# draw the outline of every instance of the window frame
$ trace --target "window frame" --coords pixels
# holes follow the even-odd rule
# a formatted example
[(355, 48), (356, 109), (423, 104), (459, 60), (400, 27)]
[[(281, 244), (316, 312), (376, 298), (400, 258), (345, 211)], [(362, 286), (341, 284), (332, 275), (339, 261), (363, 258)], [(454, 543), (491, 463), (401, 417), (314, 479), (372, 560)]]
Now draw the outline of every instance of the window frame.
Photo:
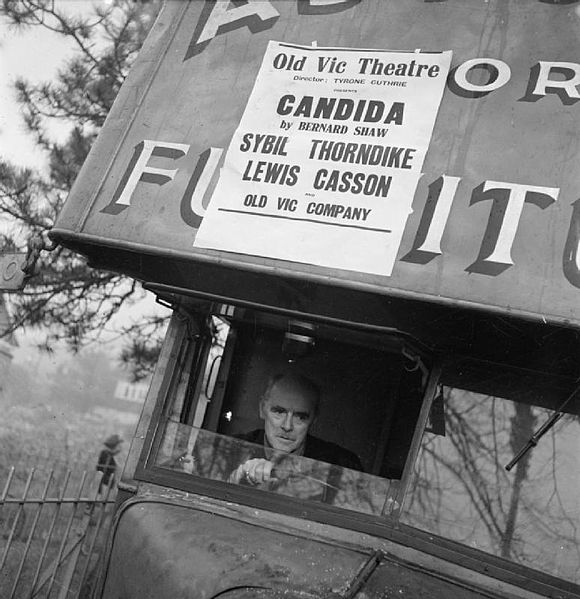
[[(168, 470), (154, 463), (162, 442), (163, 429), (176, 401), (185, 402), (186, 398), (177, 399), (173, 390), (182, 386), (197, 394), (203, 383), (203, 371), (211, 346), (211, 337), (206, 326), (200, 323), (215, 315), (227, 321), (233, 314), (231, 307), (211, 305), (206, 305), (204, 311), (194, 311), (180, 315), (189, 333), (181, 337), (181, 345), (172, 352), (175, 357), (164, 369), (169, 381), (164, 387), (164, 397), (158, 398), (152, 418), (153, 425), (148, 432), (145, 444), (137, 465), (135, 479), (151, 482), (162, 481), (164, 485), (187, 492), (197, 492), (229, 500), (236, 495), (240, 487), (219, 481), (206, 480), (191, 474)], [(421, 406), (405, 461), (401, 479), (392, 479), (390, 491), (385, 497), (383, 512), (377, 517), (397, 522), (406, 491), (412, 479), (413, 465), (418, 453), (422, 436), (429, 416), (431, 405), (435, 396), (441, 368), (434, 363), (430, 370), (421, 401)], [(243, 503), (262, 504), (261, 495), (273, 495), (274, 499), (264, 503), (276, 511), (284, 511), (284, 504), (294, 499), (259, 489), (249, 489), (249, 496), (244, 488), (239, 498)], [(227, 376), (236, 339), (235, 321), (227, 334), (234, 337), (234, 342), (225, 348), (223, 359)], [(290, 512), (311, 513), (304, 508), (306, 501), (295, 499), (296, 505), (290, 508)], [(322, 504), (322, 512), (327, 509), (338, 510), (338, 514), (352, 510)], [(349, 330), (364, 332), (364, 328), (351, 323)], [(180, 364), (191, 363), (191, 369), (178, 370)], [(370, 515), (352, 511), (352, 513), (362, 517)], [(195, 356), (187, 363), (189, 354)], [(198, 485), (199, 481), (211, 483)], [(319, 510), (315, 508), (312, 513), (317, 514)], [(389, 328), (384, 335), (392, 333)], [(195, 405), (191, 411), (195, 412)]]

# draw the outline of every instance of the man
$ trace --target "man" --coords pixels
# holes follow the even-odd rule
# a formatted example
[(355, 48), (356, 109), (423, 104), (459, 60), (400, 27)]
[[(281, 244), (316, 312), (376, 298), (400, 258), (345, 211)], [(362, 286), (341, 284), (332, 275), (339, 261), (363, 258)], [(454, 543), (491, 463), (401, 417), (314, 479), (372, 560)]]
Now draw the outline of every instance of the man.
[(117, 434), (113, 434), (107, 438), (104, 442), (105, 449), (100, 452), (97, 463), (96, 470), (102, 472), (103, 475), (99, 483), (98, 494), (102, 495), (107, 492), (107, 488), (112, 485), (115, 475), (117, 467), (115, 456), (120, 453), (121, 449), (120, 445), (123, 443), (123, 439)]
[(273, 450), (320, 461), (351, 469), (362, 470), (361, 462), (355, 454), (333, 443), (327, 442), (307, 434), (318, 414), (320, 393), (316, 385), (304, 376), (287, 374), (278, 374), (271, 379), (260, 402), (259, 413), (264, 422), (264, 429), (259, 429), (240, 436), (238, 438), (264, 447), (264, 457), (255, 457), (247, 460), (236, 468), (229, 477), (229, 482), (257, 485), (267, 482), (275, 478), (274, 463), (267, 457)]
[[(117, 467), (115, 456), (120, 453), (123, 440), (118, 434), (112, 434), (104, 442), (105, 449), (101, 451), (98, 457), (96, 468), (97, 471), (103, 473), (99, 482), (97, 494), (97, 499), (102, 500), (106, 499), (110, 492), (115, 479), (115, 475)], [(85, 508), (85, 513), (89, 516), (93, 515), (94, 505), (87, 504)]]

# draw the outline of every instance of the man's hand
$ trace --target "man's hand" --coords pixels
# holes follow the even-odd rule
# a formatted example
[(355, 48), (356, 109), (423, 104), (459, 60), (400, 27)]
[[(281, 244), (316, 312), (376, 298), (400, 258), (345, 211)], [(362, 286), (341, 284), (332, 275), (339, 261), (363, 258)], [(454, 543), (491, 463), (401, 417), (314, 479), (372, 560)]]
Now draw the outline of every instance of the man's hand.
[(230, 474), (228, 481), (236, 484), (245, 483), (254, 486), (267, 482), (275, 478), (272, 471), (275, 466), (271, 461), (259, 458), (254, 458), (246, 461)]

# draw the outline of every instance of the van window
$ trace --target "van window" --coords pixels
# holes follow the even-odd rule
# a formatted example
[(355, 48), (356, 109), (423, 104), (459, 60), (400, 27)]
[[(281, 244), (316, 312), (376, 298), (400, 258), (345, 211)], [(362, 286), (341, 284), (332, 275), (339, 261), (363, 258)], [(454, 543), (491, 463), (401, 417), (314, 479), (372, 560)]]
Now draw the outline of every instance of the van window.
[[(183, 476), (175, 479), (177, 486), (192, 476), (250, 487), (262, 492), (274, 493), (376, 515), (389, 514), (400, 487), (400, 482), (419, 416), (428, 368), (401, 340), (388, 335), (349, 330), (246, 312), (236, 318), (210, 318), (202, 343), (197, 344), (195, 358), (184, 354), (181, 375), (172, 386), (162, 436), (157, 445), (155, 465)], [(316, 390), (318, 414), (309, 422), (304, 444), (287, 450), (270, 441), (266, 417), (262, 411), (263, 400), (272, 394), (273, 379), (286, 381), (288, 377), (298, 379)], [(267, 461), (268, 472), (263, 481), (252, 480), (244, 466), (251, 460)], [(272, 410), (288, 411), (286, 406), (276, 406)], [(294, 442), (293, 431), (288, 433), (289, 443)]]
[(578, 484), (580, 480), (580, 426), (576, 415), (567, 414), (508, 472), (505, 467), (553, 412), (544, 408), (445, 386), (440, 395), (444, 408), (445, 436), (425, 432), (414, 475), (401, 520), (411, 525), (501, 557), (574, 582), (580, 582), (580, 532), (578, 526), (580, 507)]

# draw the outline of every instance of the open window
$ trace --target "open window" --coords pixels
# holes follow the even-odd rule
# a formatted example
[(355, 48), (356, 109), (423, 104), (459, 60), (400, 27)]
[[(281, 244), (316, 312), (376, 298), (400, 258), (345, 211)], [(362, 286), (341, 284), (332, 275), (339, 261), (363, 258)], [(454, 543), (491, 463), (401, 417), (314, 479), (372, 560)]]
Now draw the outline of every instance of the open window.
[[(152, 466), (174, 474), (174, 485), (188, 488), (194, 478), (232, 483), (232, 472), (247, 460), (266, 457), (274, 466), (271, 481), (254, 487), (258, 491), (322, 503), (366, 513), (389, 515), (400, 498), (401, 482), (416, 435), (429, 374), (429, 360), (401, 334), (373, 327), (334, 326), (327, 323), (311, 322), (244, 309), (221, 306), (216, 312), (190, 312), (189, 318), (196, 328), (190, 342), (183, 345), (168, 391), (159, 434), (154, 445)], [(264, 428), (259, 409), (261, 399), (272, 376), (281, 373), (297, 374), (313, 382), (320, 391), (319, 414), (308, 431), (310, 436), (346, 450), (359, 458), (362, 469), (333, 463), (333, 458), (309, 454), (309, 440), (302, 456), (269, 448), (266, 440), (256, 442), (260, 435), (247, 436)]]

